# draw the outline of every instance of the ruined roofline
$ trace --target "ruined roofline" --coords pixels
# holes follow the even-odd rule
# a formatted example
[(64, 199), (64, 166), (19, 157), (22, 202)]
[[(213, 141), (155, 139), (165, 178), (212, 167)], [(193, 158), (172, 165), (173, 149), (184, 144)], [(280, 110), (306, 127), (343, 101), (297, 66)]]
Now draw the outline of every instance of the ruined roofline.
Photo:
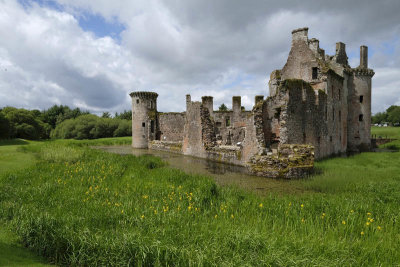
[(136, 92), (132, 92), (128, 95), (130, 95), (130, 97), (149, 98), (153, 99), (158, 97), (158, 94), (154, 92), (146, 91), (134, 91)]

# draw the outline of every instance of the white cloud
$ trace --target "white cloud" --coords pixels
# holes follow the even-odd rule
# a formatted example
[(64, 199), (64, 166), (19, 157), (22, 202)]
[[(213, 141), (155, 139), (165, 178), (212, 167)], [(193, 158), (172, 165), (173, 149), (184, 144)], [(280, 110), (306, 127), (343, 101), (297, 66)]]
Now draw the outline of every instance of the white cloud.
[[(359, 45), (366, 44), (375, 52), (370, 61), (370, 66), (375, 67), (376, 75), (373, 79), (373, 112), (382, 110), (394, 100), (387, 95), (398, 93), (396, 78), (400, 64), (400, 59), (380, 52), (387, 42), (394, 43), (399, 50), (400, 44), (393, 41), (400, 32), (397, 15), (400, 8), (400, 4), (397, 0), (381, 2), (377, 1), (346, 1), (324, 2), (311, 0), (298, 2), (250, 1), (245, 4), (241, 1), (228, 0), (214, 1), (159, 1), (57, 0), (65, 7), (63, 12), (33, 4), (25, 9), (16, 2), (0, 0), (0, 33), (3, 37), (0, 41), (0, 70), (7, 65), (10, 70), (0, 72), (0, 106), (12, 105), (30, 108), (43, 108), (60, 103), (89, 109), (96, 112), (129, 109), (128, 92), (138, 90), (153, 90), (159, 93), (159, 109), (163, 111), (182, 111), (185, 107), (185, 94), (189, 93), (198, 101), (202, 95), (214, 95), (215, 108), (223, 102), (230, 106), (232, 95), (242, 95), (242, 104), (251, 109), (256, 93), (267, 95), (267, 84), (270, 71), (283, 67), (290, 48), (290, 31), (298, 27), (309, 26), (310, 37), (318, 38), (322, 47), (331, 55), (334, 51), (336, 41), (346, 42), (351, 64), (358, 65)], [(93, 33), (82, 31), (78, 19), (89, 12), (103, 16), (109, 21), (116, 20), (126, 26), (118, 42), (110, 37), (98, 38)], [(7, 93), (7, 88), (19, 93), (15, 97)]]

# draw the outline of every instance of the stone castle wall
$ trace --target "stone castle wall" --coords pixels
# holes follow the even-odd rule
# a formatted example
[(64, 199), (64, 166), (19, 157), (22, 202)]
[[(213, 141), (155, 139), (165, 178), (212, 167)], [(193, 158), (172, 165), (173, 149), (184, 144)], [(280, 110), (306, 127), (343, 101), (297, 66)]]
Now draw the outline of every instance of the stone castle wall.
[(186, 113), (185, 112), (179, 113), (171, 112), (169, 113), (159, 113), (158, 118), (159, 118), (159, 122), (160, 140), (165, 141), (172, 141), (174, 142), (183, 140), (183, 136), (185, 120)]

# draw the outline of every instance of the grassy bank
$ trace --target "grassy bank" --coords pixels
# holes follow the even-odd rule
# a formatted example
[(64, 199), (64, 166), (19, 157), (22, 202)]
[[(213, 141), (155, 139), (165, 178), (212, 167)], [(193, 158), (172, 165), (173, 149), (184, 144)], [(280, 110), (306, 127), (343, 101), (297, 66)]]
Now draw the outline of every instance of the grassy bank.
[(400, 229), (398, 223), (400, 216), (400, 193), (397, 189), (400, 185), (400, 153), (366, 153), (347, 158), (336, 158), (316, 163), (323, 173), (305, 181), (292, 181), (286, 186), (303, 186), (307, 193), (292, 195), (279, 195), (272, 192), (267, 196), (260, 196), (231, 187), (219, 187), (210, 178), (186, 174), (170, 168), (158, 159), (150, 156), (140, 157), (115, 155), (91, 149), (86, 145), (127, 143), (129, 139), (116, 139), (95, 141), (57, 141), (38, 143), (25, 146), (23, 150), (28, 155), (35, 155), (37, 161), (35, 166), (0, 175), (0, 218), (17, 233), (24, 245), (59, 264), (92, 265), (218, 265), (318, 265), (322, 266), (339, 265), (394, 265), (400, 263)]

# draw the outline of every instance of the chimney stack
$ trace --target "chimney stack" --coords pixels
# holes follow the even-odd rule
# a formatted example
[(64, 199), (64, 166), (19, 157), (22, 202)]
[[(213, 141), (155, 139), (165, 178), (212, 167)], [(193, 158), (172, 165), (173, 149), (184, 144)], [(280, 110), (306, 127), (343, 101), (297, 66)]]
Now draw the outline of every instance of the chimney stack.
[(299, 41), (309, 42), (308, 41), (308, 27), (306, 27), (302, 28), (296, 29), (292, 31), (292, 43)]
[(362, 68), (367, 69), (368, 67), (368, 47), (364, 45), (363, 44), (360, 48), (360, 68)]

